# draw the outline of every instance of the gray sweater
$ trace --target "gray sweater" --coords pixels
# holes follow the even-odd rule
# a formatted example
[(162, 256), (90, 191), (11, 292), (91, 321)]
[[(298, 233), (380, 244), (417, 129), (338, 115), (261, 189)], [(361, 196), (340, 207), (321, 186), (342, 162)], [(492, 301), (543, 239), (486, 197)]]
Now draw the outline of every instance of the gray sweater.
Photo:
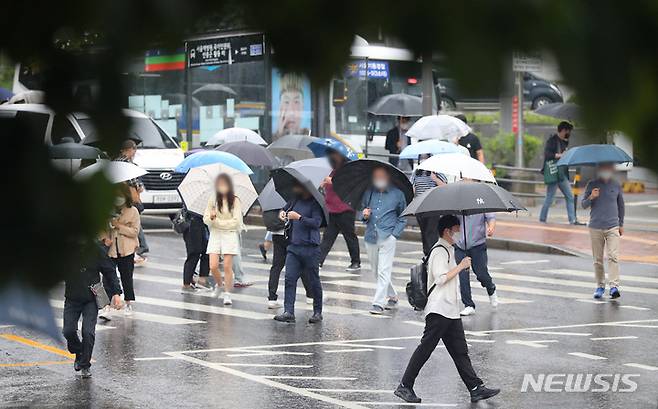
[[(616, 180), (612, 179), (606, 182), (600, 179), (594, 179), (589, 181), (586, 187), (582, 203), (582, 207), (586, 209), (591, 207), (589, 227), (597, 229), (609, 229), (619, 226), (623, 226), (625, 210), (622, 187)], [(588, 199), (591, 193), (594, 188), (599, 188), (599, 197), (592, 200)]]

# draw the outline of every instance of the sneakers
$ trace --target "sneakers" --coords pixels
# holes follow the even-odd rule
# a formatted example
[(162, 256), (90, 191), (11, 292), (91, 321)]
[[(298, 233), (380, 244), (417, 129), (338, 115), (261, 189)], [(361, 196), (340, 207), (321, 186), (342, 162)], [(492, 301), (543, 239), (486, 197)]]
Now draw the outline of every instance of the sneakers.
[(500, 392), (500, 389), (492, 388), (487, 388), (483, 383), (474, 389), (470, 390), (471, 402), (478, 402), (478, 401), (490, 398), (496, 395)]
[(282, 305), (279, 301), (275, 300), (268, 300), (267, 304), (267, 308), (270, 309), (277, 309), (282, 307)]
[(360, 271), (361, 267), (361, 264), (359, 263), (352, 262), (345, 270), (349, 272), (351, 272)]
[(619, 298), (621, 296), (620, 292), (617, 287), (611, 287), (609, 291), (610, 298), (613, 299)]
[(196, 288), (192, 285), (183, 285), (181, 289), (182, 292), (188, 293), (192, 293), (196, 292)]
[(387, 310), (391, 310), (396, 309), (398, 305), (399, 299), (389, 298), (387, 302), (387, 304), (384, 308)]
[(80, 363), (81, 355), (79, 354), (75, 354), (74, 367), (74, 371), (78, 372), (79, 371), (81, 370)]
[(126, 303), (125, 307), (124, 308), (124, 315), (129, 317), (133, 315), (134, 311), (133, 310), (132, 303)]
[(92, 376), (90, 369), (91, 368), (85, 368), (81, 370), (81, 377), (86, 379), (87, 378), (91, 378)]
[(460, 312), (460, 316), (467, 316), (474, 315), (475, 313), (475, 308), (470, 306), (467, 306)]
[(147, 261), (147, 258), (139, 255), (137, 254), (135, 254), (134, 259), (134, 263), (135, 267), (141, 267), (145, 265)]
[(251, 282), (235, 282), (233, 286), (235, 287), (233, 288), (245, 288), (253, 285), (253, 283)]
[(99, 311), (98, 317), (105, 321), (111, 321), (111, 320), (110, 316), (112, 311), (110, 305), (108, 305)]
[(232, 301), (230, 295), (230, 293), (224, 292), (222, 295), (223, 301), (223, 305), (227, 306), (232, 305)]
[(378, 305), (373, 305), (369, 312), (374, 315), (380, 315), (384, 314), (384, 308)]
[(311, 324), (313, 324), (321, 322), (323, 319), (323, 318), (322, 314), (316, 313), (315, 313), (309, 318), (308, 322)]
[(263, 260), (267, 262), (267, 251), (265, 248), (264, 243), (263, 245), (262, 243), (258, 245), (258, 247), (260, 251), (261, 255), (263, 258)]
[(394, 395), (409, 403), (421, 403), (421, 398), (418, 397), (413, 390), (413, 389), (400, 384), (394, 392)]
[(280, 322), (290, 323), (294, 323), (296, 321), (295, 316), (289, 313), (284, 311), (283, 313), (276, 315), (273, 319)]
[(490, 305), (494, 308), (497, 308), (498, 306), (498, 300), (497, 293), (495, 292), (489, 296)]
[(598, 287), (595, 291), (593, 295), (593, 298), (596, 299), (600, 299), (603, 297), (605, 290), (605, 288), (603, 287)]

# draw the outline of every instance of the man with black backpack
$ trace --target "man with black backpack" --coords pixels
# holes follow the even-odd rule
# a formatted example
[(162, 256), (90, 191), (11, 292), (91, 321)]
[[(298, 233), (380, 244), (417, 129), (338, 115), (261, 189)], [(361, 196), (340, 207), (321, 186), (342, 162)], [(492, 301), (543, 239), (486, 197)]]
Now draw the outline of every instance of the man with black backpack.
[(442, 340), (471, 396), (471, 401), (475, 402), (495, 396), (501, 390), (487, 388), (472, 368), (460, 314), (460, 297), (459, 275), (460, 271), (470, 267), (470, 257), (464, 257), (457, 266), (454, 254), (454, 238), (460, 233), (460, 222), (456, 216), (448, 215), (439, 219), (439, 240), (430, 252), (427, 262), (427, 301), (424, 308), (426, 325), (420, 344), (413, 353), (400, 383), (394, 394), (407, 402), (420, 404), (421, 400), (415, 393), (413, 387), (416, 379), (421, 369), (430, 357), (440, 340)]

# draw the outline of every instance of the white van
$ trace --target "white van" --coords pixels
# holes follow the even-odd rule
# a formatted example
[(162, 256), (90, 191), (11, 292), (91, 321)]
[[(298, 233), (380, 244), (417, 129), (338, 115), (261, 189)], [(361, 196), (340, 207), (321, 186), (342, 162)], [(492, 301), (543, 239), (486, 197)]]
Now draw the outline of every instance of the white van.
[[(149, 172), (141, 178), (146, 189), (140, 194), (147, 214), (169, 214), (174, 213), (183, 206), (180, 197), (176, 189), (185, 175), (175, 173), (174, 168), (184, 159), (184, 154), (175, 140), (169, 136), (149, 117), (139, 112), (131, 110), (123, 110), (123, 114), (131, 119), (131, 127), (129, 132), (139, 137), (143, 141), (139, 144), (134, 163)], [(25, 104), (6, 104), (0, 105), (0, 117), (9, 117), (16, 118), (25, 122), (38, 133), (44, 135), (44, 143), (49, 144), (57, 144), (64, 138), (68, 137), (79, 143), (87, 136), (96, 131), (88, 115), (81, 113), (76, 113), (65, 115), (58, 115), (44, 104)]]

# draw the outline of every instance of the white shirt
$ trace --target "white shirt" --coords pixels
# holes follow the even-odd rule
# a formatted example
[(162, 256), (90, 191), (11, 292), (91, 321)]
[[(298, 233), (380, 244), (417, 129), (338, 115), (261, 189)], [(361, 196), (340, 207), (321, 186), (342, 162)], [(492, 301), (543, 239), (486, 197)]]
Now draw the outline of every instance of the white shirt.
[(461, 300), (459, 280), (458, 275), (447, 281), (447, 273), (456, 267), (454, 251), (454, 247), (441, 237), (436, 243), (445, 247), (447, 251), (443, 247), (438, 247), (433, 250), (428, 261), (428, 291), (435, 285), (436, 285), (429, 296), (427, 304), (424, 310), (426, 315), (432, 313), (439, 314), (450, 319), (460, 319), (460, 314)]

